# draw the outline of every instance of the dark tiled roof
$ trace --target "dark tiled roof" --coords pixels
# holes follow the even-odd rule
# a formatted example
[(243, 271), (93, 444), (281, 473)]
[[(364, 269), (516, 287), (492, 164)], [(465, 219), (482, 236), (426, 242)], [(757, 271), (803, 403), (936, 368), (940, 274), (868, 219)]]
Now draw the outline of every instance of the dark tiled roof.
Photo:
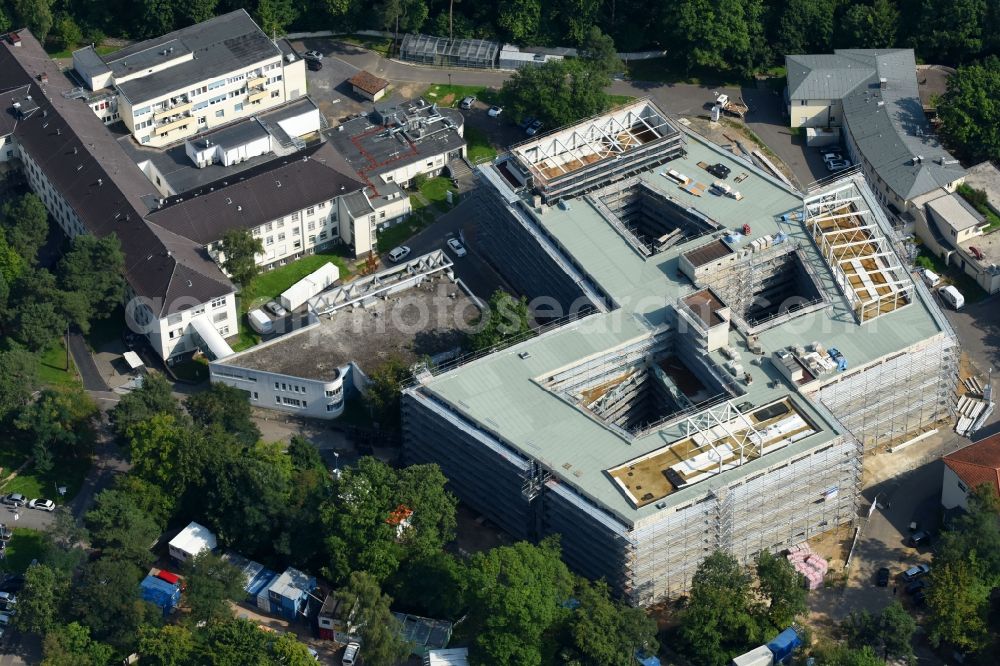
[(330, 144), (323, 144), (316, 148), (311, 148), (278, 160), (274, 160), (242, 174), (240, 180), (221, 187), (211, 185), (203, 187), (200, 194), (190, 193), (167, 200), (163, 208), (150, 214), (149, 219), (165, 229), (204, 244), (220, 240), (227, 229), (238, 228), (249, 229), (323, 201), (328, 201), (339, 195), (360, 190), (364, 184), (337, 168), (336, 156)]
[[(281, 50), (260, 29), (244, 9), (240, 9), (157, 38), (129, 46), (105, 57), (104, 60), (118, 78), (192, 53), (193, 58), (146, 76), (115, 84), (120, 92), (134, 104), (149, 100), (203, 80), (240, 69), (265, 59), (281, 55)], [(163, 50), (174, 50), (164, 55)]]
[(375, 95), (388, 87), (389, 82), (362, 69), (348, 81), (351, 85), (371, 95)]
[[(87, 105), (62, 95), (73, 87), (33, 36), (26, 30), (21, 32), (21, 47), (12, 47), (7, 40), (0, 49), (0, 89), (9, 91), (28, 85), (32, 100), (40, 107), (27, 118), (18, 122), (14, 135), (56, 189), (77, 214), (88, 232), (100, 237), (114, 233), (119, 239), (126, 259), (126, 278), (137, 294), (152, 299), (155, 314), (160, 317), (184, 308), (170, 295), (204, 302), (234, 292), (232, 284), (211, 260), (188, 239), (172, 239), (172, 247), (168, 247), (143, 219), (156, 195), (155, 190)], [(48, 77), (48, 83), (36, 83), (44, 72)], [(197, 273), (201, 279), (189, 279), (189, 273)], [(7, 109), (11, 101), (1, 98)]]
[(989, 485), (995, 494), (1000, 494), (1000, 435), (995, 435), (965, 447), (943, 458), (944, 463), (955, 472), (964, 483), (971, 489), (983, 484)]

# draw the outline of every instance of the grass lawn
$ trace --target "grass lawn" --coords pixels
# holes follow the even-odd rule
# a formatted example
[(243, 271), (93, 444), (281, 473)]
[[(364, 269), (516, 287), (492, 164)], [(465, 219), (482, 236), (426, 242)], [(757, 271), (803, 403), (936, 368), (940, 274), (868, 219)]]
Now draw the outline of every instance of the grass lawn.
[(344, 280), (352, 274), (346, 259), (335, 250), (325, 250), (301, 258), (285, 266), (261, 274), (254, 278), (249, 286), (244, 288), (240, 296), (240, 308), (241, 314), (261, 305), (278, 296), (294, 284), (326, 263), (333, 263), (340, 269), (340, 279)]
[(467, 144), (467, 155), (469, 162), (476, 163), (492, 160), (497, 157), (497, 151), (490, 143), (485, 133), (476, 128), (465, 126), (465, 137)]
[(440, 177), (435, 177), (426, 180), (420, 184), (419, 190), (424, 197), (437, 207), (443, 211), (447, 211), (449, 208), (447, 201), (447, 193), (449, 190), (456, 192), (448, 178)]
[(613, 108), (621, 106), (629, 103), (635, 100), (636, 98), (631, 96), (625, 95), (608, 95), (609, 104), (609, 108)]
[(334, 37), (336, 40), (362, 47), (375, 52), (385, 58), (389, 58), (389, 52), (392, 45), (392, 38), (377, 37), (365, 35), (356, 35), (351, 35)]
[(436, 216), (417, 198), (411, 196), (411, 205), (414, 212), (403, 222), (395, 225), (378, 233), (377, 248), (380, 253), (384, 253), (401, 244), (433, 222)]
[[(73, 51), (81, 47), (73, 47), (75, 48), (65, 49), (61, 51), (48, 52), (48, 55), (53, 58), (71, 58)], [(118, 46), (97, 46), (95, 49), (99, 55), (107, 55), (123, 48)]]
[(18, 573), (24, 572), (33, 559), (40, 559), (44, 549), (44, 541), (42, 532), (26, 528), (18, 528), (14, 526), (13, 535), (6, 550), (6, 558), (0, 561), (0, 570)]
[(920, 249), (916, 264), (921, 267), (927, 259), (931, 262), (933, 271), (943, 278), (943, 282), (953, 284), (963, 295), (967, 304), (978, 302), (986, 296), (985, 292), (974, 279), (952, 266), (948, 266), (938, 257), (924, 249)]
[(49, 386), (83, 386), (71, 357), (69, 361), (69, 370), (66, 369), (66, 351), (64, 338), (60, 337), (49, 349), (39, 355), (38, 378), (42, 385)]
[[(54, 466), (53, 470), (43, 474), (36, 473), (33, 466), (29, 466), (15, 478), (0, 488), (4, 494), (13, 493), (20, 493), (30, 498), (42, 497), (51, 499), (60, 505), (70, 501), (79, 491), (91, 465), (89, 459), (79, 460), (80, 459), (65, 460), (57, 459)], [(58, 486), (67, 486), (67, 492), (61, 498), (56, 490)], [(5, 469), (5, 475), (9, 472)]]
[(239, 329), (238, 340), (230, 346), (234, 352), (239, 352), (259, 344), (260, 340), (260, 336), (250, 328), (246, 320), (246, 314), (241, 314), (239, 320)]
[(178, 378), (191, 382), (201, 382), (209, 379), (209, 368), (207, 362), (195, 360), (188, 360), (171, 366), (171, 369)]
[(444, 107), (456, 107), (464, 97), (471, 95), (488, 104), (493, 104), (497, 99), (497, 90), (482, 86), (469, 86), (438, 84), (433, 84), (427, 88), (422, 95), (426, 100)]

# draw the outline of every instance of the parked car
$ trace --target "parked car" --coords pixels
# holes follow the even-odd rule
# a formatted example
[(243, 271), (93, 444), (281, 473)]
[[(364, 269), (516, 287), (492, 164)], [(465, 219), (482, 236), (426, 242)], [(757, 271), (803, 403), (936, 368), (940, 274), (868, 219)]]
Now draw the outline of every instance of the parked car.
[(527, 116), (518, 124), (522, 129), (526, 130), (538, 120), (533, 116)]
[(930, 566), (926, 564), (917, 564), (904, 571), (902, 575), (904, 580), (908, 582), (916, 579), (930, 572)]
[(714, 176), (721, 179), (727, 179), (731, 172), (731, 169), (722, 163), (717, 163), (706, 167), (706, 171), (707, 171)]
[(12, 618), (12, 614), (8, 612), (0, 612), (0, 626), (4, 626), (9, 625)]
[(910, 546), (915, 547), (928, 543), (931, 539), (931, 533), (925, 530), (919, 530), (911, 535), (908, 540)]
[(271, 300), (263, 307), (267, 310), (273, 314), (278, 317), (286, 317), (289, 313), (279, 302)]
[(17, 601), (16, 595), (12, 592), (0, 592), (0, 608), (8, 609), (16, 605)]
[(845, 160), (844, 156), (841, 153), (832, 151), (829, 152), (825, 151), (821, 153), (823, 158), (826, 163), (833, 160)]
[(306, 59), (307, 67), (310, 71), (320, 71), (323, 66), (321, 60)]
[(926, 285), (930, 288), (937, 287), (941, 280), (939, 275), (928, 269), (921, 269), (919, 272), (921, 278)]
[(880, 587), (887, 587), (889, 582), (890, 576), (890, 569), (886, 567), (883, 567), (878, 570), (876, 578), (877, 585)]
[(388, 254), (388, 258), (391, 262), (396, 263), (407, 257), (411, 253), (411, 249), (407, 246), (399, 246), (392, 249)]
[(929, 584), (926, 579), (919, 579), (911, 583), (906, 586), (904, 591), (910, 595), (914, 595), (918, 592), (925, 589)]
[(7, 495), (4, 501), (8, 504), (17, 507), (23, 506), (27, 502), (27, 498), (23, 495), (19, 493), (11, 493)]
[(477, 98), (474, 96), (467, 96), (461, 100), (460, 104), (460, 108), (467, 110), (471, 109), (473, 104), (476, 102)]
[(827, 169), (831, 172), (835, 172), (843, 170), (848, 168), (852, 166), (851, 162), (847, 160), (830, 160), (826, 162)]
[(316, 50), (310, 50), (303, 54), (303, 58), (308, 61), (321, 61), (324, 57), (322, 53)]
[(54, 510), (56, 505), (52, 500), (40, 498), (32, 499), (28, 504), (29, 508), (37, 509), (50, 512)]
[(0, 591), (7, 592), (11, 592), (15, 593), (20, 591), (24, 587), (25, 581), (23, 574), (16, 574), (18, 575), (9, 576), (0, 583)]
[(351, 642), (346, 646), (342, 661), (342, 666), (353, 666), (358, 663), (360, 648), (360, 644), (356, 642)]
[(540, 132), (544, 125), (540, 120), (534, 120), (528, 128), (527, 126), (526, 133), (529, 136), (533, 136)]
[(250, 327), (258, 333), (264, 335), (272, 333), (274, 329), (273, 322), (262, 309), (254, 309), (247, 313), (247, 316)]
[(463, 257), (467, 255), (467, 252), (460, 240), (456, 238), (452, 238), (447, 241), (448, 245), (456, 255), (458, 257)]
[(947, 285), (947, 286), (940, 288), (937, 293), (939, 294), (942, 300), (954, 310), (960, 310), (964, 305), (965, 301), (964, 297), (959, 290), (952, 285)]
[(488, 115), (491, 117), (496, 117), (500, 116), (503, 110), (502, 107), (496, 105), (492, 105), (488, 111)]

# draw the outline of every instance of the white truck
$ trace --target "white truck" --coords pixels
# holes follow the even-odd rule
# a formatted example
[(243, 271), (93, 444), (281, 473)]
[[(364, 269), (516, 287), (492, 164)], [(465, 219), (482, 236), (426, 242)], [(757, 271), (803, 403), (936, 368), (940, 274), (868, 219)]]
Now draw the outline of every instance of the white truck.
[(282, 293), (279, 300), (282, 306), (290, 312), (296, 309), (313, 297), (332, 286), (339, 278), (339, 270), (336, 265), (328, 262), (315, 271), (293, 285)]
[(742, 99), (736, 100), (731, 99), (727, 94), (721, 93), (716, 93), (715, 106), (719, 107), (721, 111), (740, 118), (744, 118), (749, 109), (748, 105), (743, 102)]

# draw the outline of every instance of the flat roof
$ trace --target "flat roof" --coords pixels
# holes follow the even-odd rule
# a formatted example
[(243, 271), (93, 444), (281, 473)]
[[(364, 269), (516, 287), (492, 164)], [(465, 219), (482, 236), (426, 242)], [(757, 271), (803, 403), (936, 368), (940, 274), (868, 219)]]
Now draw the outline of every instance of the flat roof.
[(169, 546), (173, 547), (189, 554), (197, 554), (206, 549), (211, 550), (215, 548), (217, 544), (216, 537), (212, 531), (196, 522), (192, 521), (184, 528), (169, 542)]
[(181, 89), (200, 81), (246, 68), (256, 63), (282, 55), (281, 49), (265, 35), (244, 9), (240, 9), (156, 38), (128, 46), (103, 58), (117, 79), (176, 61), (164, 69), (114, 85), (134, 105)]
[[(581, 362), (647, 339), (666, 321), (667, 307), (696, 289), (678, 273), (679, 256), (707, 242), (705, 237), (695, 238), (647, 258), (636, 252), (588, 200), (576, 196), (568, 209), (550, 205), (537, 214), (529, 205), (523, 208), (619, 306), (612, 312), (590, 316), (432, 377), (413, 390), (432, 396), (446, 409), (465, 417), (524, 455), (541, 462), (556, 479), (630, 525), (728, 482), (737, 474), (746, 475), (780, 462), (839, 436), (834, 420), (825, 409), (802, 398), (771, 364), (743, 364), (752, 381), (745, 395), (731, 401), (765, 405), (785, 399), (817, 432), (734, 469), (683, 487), (660, 501), (636, 507), (607, 472), (685, 437), (682, 418), (629, 438), (544, 387), (544, 379)], [(744, 246), (757, 238), (782, 232), (803, 251), (813, 266), (818, 286), (830, 301), (828, 306), (775, 325), (759, 334), (759, 343), (766, 352), (815, 340), (839, 349), (855, 368), (948, 330), (943, 319), (924, 291), (916, 290), (913, 304), (877, 317), (877, 325), (859, 323), (802, 221), (781, 216), (802, 213), (803, 195), (697, 135), (688, 133), (685, 154), (662, 167), (639, 174), (641, 180), (735, 230), (748, 223), (752, 233), (742, 241)], [(697, 164), (723, 162), (740, 181), (741, 201), (682, 186), (664, 176), (666, 167), (678, 169), (696, 181), (709, 183), (716, 179)], [(863, 177), (853, 177), (830, 187), (850, 185), (888, 230), (888, 225)], [(746, 339), (740, 331), (729, 332), (730, 346), (749, 356)], [(727, 359), (718, 351), (708, 355), (720, 367)]]
[(942, 196), (925, 204), (936, 214), (935, 219), (940, 220), (956, 231), (962, 231), (985, 224), (984, 217), (956, 193)]
[(456, 284), (442, 274), (434, 274), (421, 284), (384, 297), (377, 296), (322, 317), (317, 324), (221, 360), (219, 364), (323, 381), (332, 381), (338, 369), (353, 362), (367, 373), (395, 356), (410, 365), (423, 358), (451, 351), (462, 346), (465, 335), (479, 317), (480, 311), (476, 303)]

